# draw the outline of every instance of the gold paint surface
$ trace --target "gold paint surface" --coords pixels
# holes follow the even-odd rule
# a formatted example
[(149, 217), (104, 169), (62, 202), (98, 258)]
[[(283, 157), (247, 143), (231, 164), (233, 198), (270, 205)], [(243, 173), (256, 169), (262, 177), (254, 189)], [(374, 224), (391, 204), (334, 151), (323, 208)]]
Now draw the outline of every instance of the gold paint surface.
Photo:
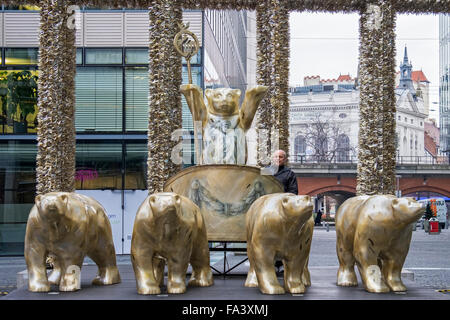
[(359, 270), (365, 289), (369, 292), (379, 293), (393, 291), (398, 292), (407, 291), (401, 280), (401, 271), (409, 249), (413, 225), (425, 212), (425, 206), (411, 198), (397, 198), (391, 195), (363, 195), (350, 198), (343, 203), (339, 208), (336, 215), (336, 234), (337, 238), (336, 249), (340, 266), (337, 277), (337, 286), (357, 286), (357, 279), (354, 269), (355, 262)]
[(256, 167), (235, 165), (202, 165), (187, 168), (168, 180), (164, 187), (164, 191), (177, 193), (191, 199), (200, 209), (205, 221), (209, 241), (246, 241), (245, 216), (252, 203), (260, 196), (273, 193), (283, 192), (283, 187), (272, 175), (260, 175), (260, 169)]
[(210, 263), (209, 250), (205, 224), (199, 208), (186, 197), (170, 192), (154, 193), (147, 197), (139, 208), (136, 215), (132, 238), (131, 251), (131, 258), (136, 278), (138, 294), (160, 294), (164, 279), (164, 267), (167, 262), (168, 270), (167, 290), (171, 294), (180, 294), (186, 291), (185, 280), (189, 262), (193, 270), (189, 285), (194, 286), (211, 286), (213, 282), (212, 274), (209, 263)]
[[(309, 271), (307, 267), (314, 225), (312, 211), (314, 206), (309, 195), (296, 195), (289, 193), (278, 193), (263, 196), (253, 203), (246, 217), (247, 243), (247, 250), (250, 266), (245, 286), (250, 287), (258, 287), (265, 294), (283, 294), (287, 291), (292, 294), (305, 292), (307, 286), (311, 285)], [(284, 287), (280, 285), (276, 276), (274, 265), (274, 260), (282, 260), (284, 267)]]
[[(25, 258), (28, 270), (29, 282), (28, 290), (34, 292), (48, 292), (51, 284), (59, 285), (59, 291), (75, 291), (80, 287), (79, 278), (71, 270), (81, 269), (85, 256), (90, 257), (97, 265), (99, 269), (98, 274), (92, 283), (96, 285), (108, 285), (120, 282), (120, 276), (116, 264), (116, 259), (110, 223), (103, 207), (93, 198), (75, 193), (59, 192), (53, 192), (42, 195), (38, 195), (35, 200), (35, 204), (30, 211), (26, 229), (25, 242)], [(54, 268), (52, 273), (47, 277), (45, 261), (48, 256)]]

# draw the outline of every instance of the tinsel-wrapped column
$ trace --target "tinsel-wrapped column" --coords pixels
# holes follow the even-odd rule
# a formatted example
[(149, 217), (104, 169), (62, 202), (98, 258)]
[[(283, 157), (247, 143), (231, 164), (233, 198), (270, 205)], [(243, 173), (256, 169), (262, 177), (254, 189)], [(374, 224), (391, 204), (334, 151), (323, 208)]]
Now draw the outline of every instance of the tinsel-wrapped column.
[(148, 186), (149, 194), (163, 191), (163, 185), (168, 178), (180, 170), (180, 165), (174, 164), (171, 160), (171, 153), (173, 148), (179, 142), (171, 140), (172, 132), (182, 126), (181, 96), (179, 90), (182, 80), (182, 69), (181, 58), (177, 53), (173, 45), (173, 39), (179, 31), (179, 25), (182, 21), (182, 10), (174, 1), (166, 0), (156, 0), (149, 9), (150, 24), (149, 29), (150, 33), (149, 46), (149, 114), (148, 137)]
[(38, 145), (36, 173), (37, 177), (37, 194), (41, 194), (54, 191), (74, 192), (75, 189), (75, 95), (76, 51), (75, 44), (75, 28), (67, 21), (70, 15), (67, 11), (69, 4), (66, 0), (44, 0), (39, 3), (41, 8), (40, 15), (39, 55), (38, 106), (38, 118), (37, 137)]
[(273, 61), (273, 67), (271, 83), (273, 90), (270, 99), (273, 111), (274, 125), (276, 134), (271, 135), (273, 144), (273, 139), (278, 139), (278, 149), (284, 150), (289, 157), (289, 97), (288, 97), (289, 83), (289, 12), (285, 5), (284, 1), (276, 0), (272, 0), (271, 8), (273, 13), (271, 19), (272, 30), (271, 41), (272, 44), (270, 48), (272, 50), (271, 54)]
[(256, 11), (257, 43), (257, 84), (260, 85), (270, 86), (257, 111), (256, 118), (256, 128), (258, 137), (257, 144), (257, 165), (264, 166), (269, 164), (271, 148), (270, 133), (273, 122), (272, 108), (270, 103), (274, 88), (271, 84), (272, 67), (273, 63), (271, 33), (272, 35), (271, 20), (272, 13), (270, 0), (263, 0), (258, 3)]
[(394, 90), (395, 80), (395, 12), (392, 7), (391, 1), (379, 0), (371, 3), (361, 12), (360, 23), (360, 79), (361, 83), (360, 96), (360, 117), (357, 178), (357, 194), (393, 194), (395, 190), (395, 106), (396, 102)]

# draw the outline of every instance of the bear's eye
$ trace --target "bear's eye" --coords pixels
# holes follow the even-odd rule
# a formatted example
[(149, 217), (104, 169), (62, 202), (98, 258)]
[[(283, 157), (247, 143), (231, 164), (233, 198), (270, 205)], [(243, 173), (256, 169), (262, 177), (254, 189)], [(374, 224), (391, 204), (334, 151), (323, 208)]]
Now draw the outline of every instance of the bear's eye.
[(227, 98), (229, 98), (233, 96), (231, 95), (233, 94), (229, 93), (227, 94)]

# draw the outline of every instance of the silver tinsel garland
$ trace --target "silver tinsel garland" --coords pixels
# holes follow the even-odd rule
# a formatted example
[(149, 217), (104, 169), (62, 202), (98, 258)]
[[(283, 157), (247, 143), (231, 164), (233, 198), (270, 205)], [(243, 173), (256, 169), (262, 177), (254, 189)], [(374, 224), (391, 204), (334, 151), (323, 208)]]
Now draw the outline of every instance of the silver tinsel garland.
[(37, 177), (37, 195), (53, 191), (62, 191), (71, 192), (75, 190), (75, 127), (74, 123), (75, 117), (75, 78), (76, 66), (75, 30), (68, 27), (67, 0), (48, 0), (40, 2), (40, 31), (38, 95), (38, 120), (37, 135), (38, 147), (36, 173)]
[(173, 131), (180, 128), (182, 123), (181, 100), (179, 89), (182, 82), (182, 69), (181, 58), (176, 51), (173, 45), (173, 39), (179, 31), (179, 25), (182, 21), (182, 11), (180, 7), (175, 5), (173, 1), (165, 0), (158, 0), (149, 10), (150, 23), (149, 50), (149, 115), (148, 138), (148, 186), (149, 194), (163, 191), (163, 186), (166, 180), (180, 169), (180, 165), (176, 165), (170, 160), (172, 148), (179, 142), (170, 140)]
[(393, 194), (395, 190), (395, 118), (395, 106), (396, 102), (394, 93), (395, 75), (395, 13), (390, 1), (381, 0), (371, 5), (361, 12), (360, 25), (360, 103), (359, 138), (357, 176), (357, 194)]
[(271, 39), (272, 46), (271, 47), (273, 59), (273, 65), (271, 77), (271, 84), (273, 88), (273, 94), (271, 97), (271, 105), (273, 110), (275, 127), (278, 135), (272, 138), (278, 139), (278, 149), (284, 150), (289, 157), (289, 99), (288, 95), (289, 87), (289, 53), (290, 49), (289, 42), (289, 11), (283, 4), (276, 0), (272, 0), (271, 8), (273, 13), (271, 21), (273, 27)]
[(259, 166), (263, 166), (268, 165), (270, 161), (271, 143), (271, 128), (273, 124), (273, 117), (272, 113), (273, 109), (270, 103), (274, 89), (271, 84), (271, 78), (273, 62), (272, 48), (273, 44), (271, 41), (271, 17), (272, 11), (268, 9), (271, 1), (265, 0), (260, 2), (256, 10), (257, 44), (257, 84), (268, 86), (269, 88), (257, 111), (256, 118), (256, 127), (258, 136), (257, 147), (257, 162)]

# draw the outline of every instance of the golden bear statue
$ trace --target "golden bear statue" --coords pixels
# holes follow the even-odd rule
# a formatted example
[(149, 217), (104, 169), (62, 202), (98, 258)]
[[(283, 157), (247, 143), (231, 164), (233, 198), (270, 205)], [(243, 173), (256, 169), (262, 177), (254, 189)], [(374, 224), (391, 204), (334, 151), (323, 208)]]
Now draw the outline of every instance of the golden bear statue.
[(184, 293), (186, 289), (186, 274), (189, 262), (193, 270), (188, 284), (194, 286), (211, 286), (213, 282), (212, 274), (209, 263), (210, 263), (209, 250), (205, 224), (199, 209), (192, 201), (185, 197), (171, 192), (162, 192), (153, 194), (147, 197), (138, 209), (134, 225), (131, 248), (131, 258), (137, 282), (137, 290), (139, 294), (160, 294), (164, 279), (164, 270), (166, 260), (168, 267), (168, 274), (167, 289), (170, 294)]
[(250, 128), (257, 109), (261, 101), (268, 90), (268, 86), (257, 86), (246, 91), (244, 100), (240, 109), (239, 106), (239, 100), (242, 92), (238, 89), (225, 88), (209, 89), (205, 89), (205, 95), (207, 99), (207, 107), (204, 102), (202, 90), (197, 85), (189, 84), (181, 85), (181, 91), (185, 97), (194, 121), (201, 122), (203, 142), (200, 164), (234, 164), (245, 165), (247, 158), (246, 132)]
[(366, 291), (379, 293), (392, 291), (396, 292), (407, 291), (401, 280), (401, 271), (408, 252), (412, 235), (413, 223), (419, 219), (424, 213), (425, 209), (422, 204), (411, 198), (400, 198), (390, 195), (363, 195), (350, 198), (339, 207), (335, 218), (336, 234), (337, 238), (336, 247), (339, 263), (339, 268), (337, 278), (337, 286), (357, 286), (357, 279), (354, 269), (355, 262), (359, 270)]
[[(247, 250), (250, 266), (245, 284), (246, 287), (258, 287), (263, 294), (284, 294), (285, 290), (291, 293), (305, 293), (305, 287), (311, 285), (309, 271), (307, 267), (314, 223), (312, 212), (313, 204), (310, 197), (305, 195), (296, 195), (289, 193), (278, 193), (262, 196), (253, 203), (246, 215), (247, 243)], [(274, 263), (275, 259), (283, 261), (284, 269), (284, 288), (280, 285), (275, 272)]]
[[(98, 266), (98, 274), (92, 283), (96, 285), (108, 285), (120, 282), (120, 277), (116, 262), (115, 251), (112, 236), (111, 225), (103, 207), (93, 198), (81, 194), (62, 192), (52, 192), (36, 196), (35, 203), (30, 212), (27, 223), (26, 229), (24, 254), (28, 271), (28, 290), (35, 292), (48, 292), (51, 284), (59, 285), (59, 291), (77, 291), (80, 287), (80, 279), (78, 274), (81, 269), (85, 256), (90, 257)], [(53, 263), (53, 272), (47, 277), (45, 261), (48, 256)]]

